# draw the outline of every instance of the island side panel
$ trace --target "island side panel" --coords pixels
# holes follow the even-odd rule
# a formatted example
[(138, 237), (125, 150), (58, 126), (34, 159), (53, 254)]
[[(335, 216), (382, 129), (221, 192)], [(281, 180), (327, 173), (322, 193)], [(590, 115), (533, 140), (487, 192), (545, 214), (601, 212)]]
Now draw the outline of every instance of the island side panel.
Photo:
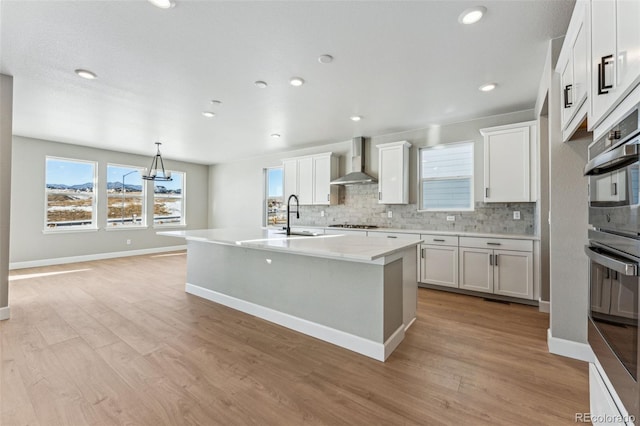
[[(228, 245), (224, 245), (188, 240), (188, 262), (187, 279), (188, 283), (297, 317), (379, 343), (384, 343), (386, 338), (402, 324), (402, 267), (392, 266), (385, 275), (388, 266), (314, 257)], [(390, 280), (386, 289), (385, 278)]]

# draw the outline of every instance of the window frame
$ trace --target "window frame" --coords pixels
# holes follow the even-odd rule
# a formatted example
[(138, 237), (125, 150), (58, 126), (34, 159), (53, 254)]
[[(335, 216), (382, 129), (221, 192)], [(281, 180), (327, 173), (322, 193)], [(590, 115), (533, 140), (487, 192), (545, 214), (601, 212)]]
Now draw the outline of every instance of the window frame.
[[(475, 211), (475, 140), (467, 140), (458, 142), (444, 143), (419, 148), (417, 159), (418, 175), (418, 212), (470, 212)], [(445, 149), (457, 145), (469, 145), (471, 148), (471, 159), (472, 169), (470, 175), (449, 176), (444, 178), (423, 178), (422, 173), (422, 155), (423, 151), (438, 149), (437, 150)], [(423, 183), (426, 181), (447, 180), (460, 179), (463, 178), (470, 178), (470, 197), (469, 201), (470, 207), (466, 208), (423, 208)]]
[(284, 205), (284, 165), (278, 166), (265, 167), (263, 170), (263, 207), (262, 224), (264, 227), (281, 228), (282, 224), (274, 223), (269, 223), (268, 216), (269, 213), (267, 204), (269, 199), (269, 170), (280, 169), (282, 172), (283, 179), (282, 180), (283, 189), (282, 202)]
[[(44, 174), (44, 206), (43, 233), (65, 233), (98, 231), (98, 193), (97, 189), (98, 181), (98, 161), (71, 158), (45, 155)], [(70, 163), (81, 163), (93, 165), (93, 177), (92, 182), (93, 186), (92, 195), (92, 200), (91, 223), (87, 225), (49, 226), (48, 215), (49, 195), (57, 192), (49, 192), (47, 186), (47, 180), (48, 162), (49, 160), (69, 162)], [(65, 194), (65, 192), (58, 192), (61, 194)]]
[(124, 230), (147, 229), (148, 227), (148, 210), (147, 208), (148, 202), (146, 181), (143, 178), (141, 183), (142, 189), (142, 196), (134, 195), (133, 197), (141, 198), (142, 202), (142, 210), (141, 215), (142, 221), (140, 225), (128, 224), (110, 225), (109, 220), (109, 198), (112, 197), (109, 192), (109, 190), (106, 186), (109, 181), (109, 167), (113, 167), (135, 169), (139, 172), (141, 177), (142, 177), (144, 170), (144, 166), (138, 166), (110, 163), (106, 163), (106, 170), (105, 189), (106, 193), (105, 226), (105, 230), (110, 231)]
[[(175, 222), (163, 224), (161, 223), (156, 223), (155, 214), (155, 202), (156, 196), (155, 189), (155, 185), (162, 181), (152, 181), (154, 187), (151, 195), (153, 200), (151, 215), (152, 224), (153, 228), (170, 228), (185, 227), (187, 226), (186, 217), (186, 178), (187, 173), (184, 171), (170, 170), (166, 170), (166, 172), (170, 172), (173, 176), (176, 174), (182, 174), (182, 186), (180, 195), (181, 201), (181, 218), (180, 223)], [(156, 198), (176, 198), (175, 195), (162, 195)]]

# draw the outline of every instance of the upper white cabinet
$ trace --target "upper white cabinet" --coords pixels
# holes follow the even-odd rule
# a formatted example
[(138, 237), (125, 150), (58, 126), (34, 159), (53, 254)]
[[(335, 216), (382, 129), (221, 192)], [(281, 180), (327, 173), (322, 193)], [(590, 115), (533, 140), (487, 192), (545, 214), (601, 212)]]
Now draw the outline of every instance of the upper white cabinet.
[(595, 128), (615, 106), (640, 82), (640, 4), (639, 0), (591, 0), (591, 23), (590, 27), (591, 37), (591, 106), (588, 121), (589, 129)]
[(377, 145), (379, 152), (379, 169), (378, 183), (379, 187), (378, 200), (379, 204), (408, 204), (409, 200), (409, 149), (412, 145), (406, 141), (397, 142)]
[(338, 187), (330, 184), (331, 180), (337, 178), (338, 174), (338, 158), (331, 153), (325, 153), (316, 155), (292, 158), (282, 160), (284, 173), (284, 195), (287, 199), (291, 193), (297, 195), (301, 205), (332, 205), (338, 203)]
[(560, 75), (561, 81), (561, 126), (563, 133), (563, 141), (568, 140), (586, 117), (588, 109), (587, 99), (589, 90), (588, 69), (589, 71), (588, 19), (589, 3), (585, 0), (579, 0), (576, 4), (562, 49), (558, 59), (558, 64), (556, 70)]
[(536, 175), (537, 165), (536, 147), (537, 143), (536, 121), (482, 129), (480, 131), (484, 138), (484, 202), (527, 202), (536, 201), (537, 197)]

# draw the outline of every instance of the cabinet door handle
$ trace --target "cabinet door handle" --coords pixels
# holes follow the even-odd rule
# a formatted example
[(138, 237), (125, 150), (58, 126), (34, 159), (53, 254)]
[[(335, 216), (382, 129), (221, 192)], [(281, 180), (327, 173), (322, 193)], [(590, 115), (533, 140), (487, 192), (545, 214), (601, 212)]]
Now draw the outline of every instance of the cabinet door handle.
[(610, 84), (607, 84), (607, 76), (606, 67), (609, 66), (613, 67), (614, 62), (613, 59), (613, 55), (602, 56), (600, 62), (598, 65), (598, 95), (606, 94), (609, 93), (609, 89), (613, 89), (613, 83), (612, 76), (610, 76), (611, 80)]
[(425, 248), (421, 249), (421, 258), (425, 258), (425, 249), (423, 249)]
[(379, 195), (378, 199), (380, 202), (381, 198), (381, 192), (379, 192), (378, 196)]
[(492, 267), (493, 265), (493, 255), (491, 254), (489, 254), (489, 263)]
[(497, 266), (498, 266), (498, 256), (500, 255), (496, 254), (494, 256), (494, 265)]
[(573, 105), (572, 98), (572, 86), (571, 84), (564, 86), (564, 108), (568, 108), (572, 106)]
[(485, 198), (489, 198), (489, 189), (487, 186), (485, 189)]
[(330, 194), (327, 194), (327, 201), (330, 201)]
[(445, 242), (445, 240), (443, 239), (433, 239), (433, 241), (438, 242)]
[(500, 244), (502, 243), (491, 242), (487, 242), (487, 245), (498, 246), (502, 245)]
[(611, 190), (612, 194), (610, 195), (617, 195), (617, 183), (612, 183), (612, 187)]
[(394, 239), (399, 237), (395, 236), (392, 236), (390, 235), (386, 237), (389, 238), (394, 238)]

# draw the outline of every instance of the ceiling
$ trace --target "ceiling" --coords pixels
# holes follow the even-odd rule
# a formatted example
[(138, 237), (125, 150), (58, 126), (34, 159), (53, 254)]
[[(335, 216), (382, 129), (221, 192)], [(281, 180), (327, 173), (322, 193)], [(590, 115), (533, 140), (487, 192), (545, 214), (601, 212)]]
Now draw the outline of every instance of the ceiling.
[[(162, 10), (145, 1), (42, 1), (0, 0), (0, 72), (14, 76), (14, 134), (147, 155), (154, 154), (156, 140), (163, 142), (162, 151), (166, 158), (211, 164), (309, 146), (343, 141), (359, 135), (373, 136), (533, 108), (547, 49), (548, 40), (565, 34), (574, 1), (482, 1), (488, 12), (478, 24), (460, 25), (457, 18), (464, 9), (478, 5), (478, 1), (177, 1), (175, 8)], [(87, 68), (99, 76), (94, 80), (80, 79), (73, 70)], [(489, 82), (498, 83), (496, 91), (480, 93), (479, 86)], [(307, 81), (302, 87), (292, 87), (288, 81), (295, 75)], [(324, 53), (335, 57), (331, 64), (321, 64), (317, 58)], [(269, 84), (262, 90), (253, 83), (261, 79)], [(206, 119), (201, 112), (208, 109), (217, 115)], [(364, 119), (356, 123), (349, 118), (360, 114)]]

